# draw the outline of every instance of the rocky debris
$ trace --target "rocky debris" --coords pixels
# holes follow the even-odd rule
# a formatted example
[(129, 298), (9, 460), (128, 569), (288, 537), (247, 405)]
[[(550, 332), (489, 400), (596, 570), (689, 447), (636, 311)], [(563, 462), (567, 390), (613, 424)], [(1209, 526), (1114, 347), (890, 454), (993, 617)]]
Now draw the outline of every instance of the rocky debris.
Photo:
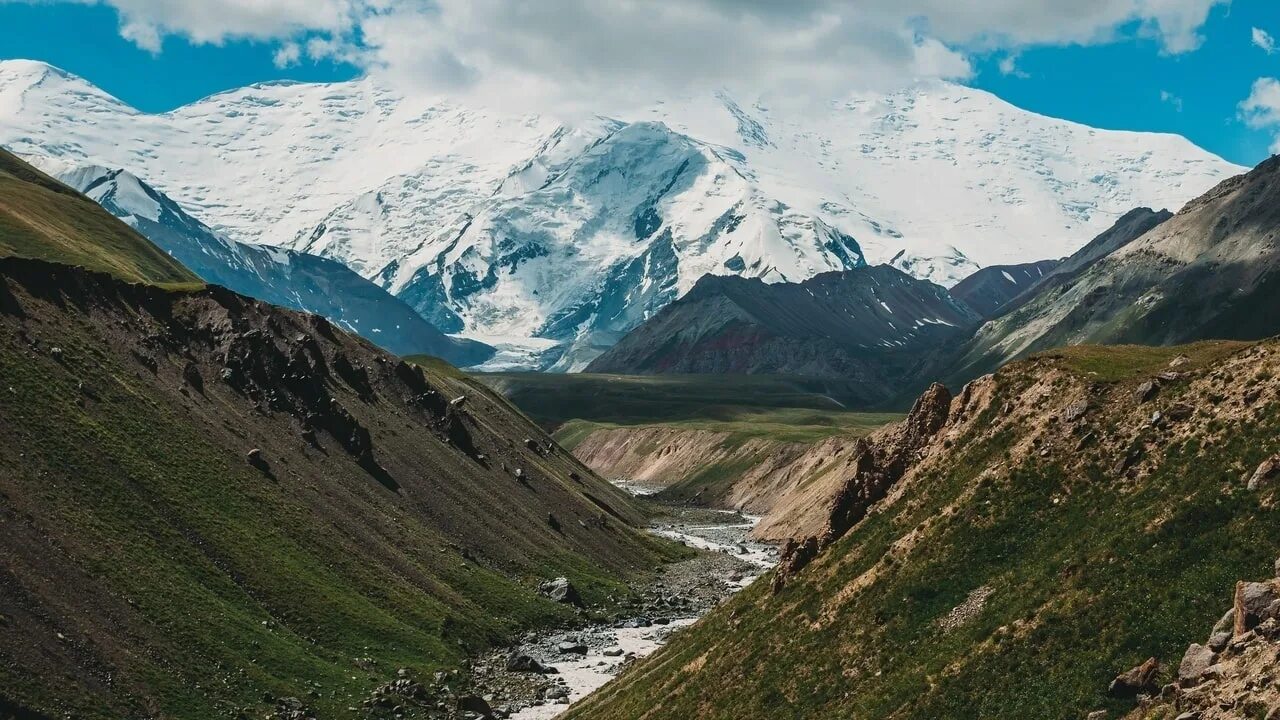
[(300, 699), (293, 697), (285, 697), (277, 700), (274, 709), (266, 717), (270, 720), (317, 720), (314, 714)]
[(455, 408), (461, 408), (467, 401), (467, 396), (462, 395), (452, 399), (449, 403), (450, 407)]
[(982, 586), (970, 592), (964, 602), (954, 608), (937, 623), (944, 632), (953, 630), (966, 624), (975, 618), (985, 606), (987, 600), (995, 591), (988, 586)]
[(1280, 611), (1280, 593), (1276, 592), (1280, 581), (1272, 580), (1267, 582), (1239, 582), (1236, 587), (1234, 603), (1234, 635), (1238, 637), (1255, 628), (1267, 619), (1276, 618)]
[(1280, 475), (1280, 454), (1276, 454), (1269, 457), (1258, 466), (1247, 482), (1247, 486), (1248, 490), (1253, 491), (1270, 482)]
[(910, 468), (919, 456), (919, 452), (947, 425), (953, 396), (945, 386), (935, 383), (916, 401), (905, 419), (874, 440), (859, 439), (852, 474), (830, 502), (827, 522), (819, 536), (798, 541), (790, 540), (784, 545), (773, 581), (773, 592), (780, 592), (788, 579), (808, 564), (819, 552), (838, 540), (864, 517), (874, 504), (885, 497), (889, 490)]
[(1177, 671), (1177, 682), (1160, 697), (1129, 716), (1133, 720), (1160, 717), (1173, 717), (1188, 720), (1234, 720), (1238, 718), (1257, 718), (1269, 720), (1280, 718), (1280, 684), (1275, 681), (1280, 672), (1280, 581), (1272, 579), (1263, 582), (1238, 582), (1234, 594), (1234, 605), (1215, 626), (1207, 642), (1190, 644)]
[(1113, 680), (1108, 689), (1108, 695), (1119, 698), (1132, 698), (1142, 694), (1152, 694), (1158, 690), (1156, 683), (1158, 673), (1160, 669), (1160, 663), (1153, 656), (1140, 665), (1120, 674)]
[(577, 590), (566, 577), (559, 577), (549, 581), (539, 584), (539, 592), (553, 601), (578, 607), (583, 607), (583, 601)]
[(1108, 716), (1108, 712), (1104, 710), (1091, 711), (1086, 717), (1086, 720), (1105, 720)]
[(1155, 398), (1159, 392), (1159, 386), (1154, 380), (1147, 380), (1140, 384), (1136, 389), (1134, 393), (1135, 400), (1140, 403), (1144, 403), (1149, 402)]

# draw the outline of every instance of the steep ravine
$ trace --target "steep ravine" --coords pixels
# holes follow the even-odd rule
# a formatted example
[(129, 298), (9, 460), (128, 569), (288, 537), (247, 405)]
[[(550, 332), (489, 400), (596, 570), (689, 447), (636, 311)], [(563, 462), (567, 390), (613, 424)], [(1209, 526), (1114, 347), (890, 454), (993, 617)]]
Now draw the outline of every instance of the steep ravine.
[(575, 456), (602, 477), (629, 482), (657, 490), (657, 497), (664, 501), (735, 510), (764, 517), (752, 532), (753, 539), (774, 542), (813, 533), (826, 520), (825, 507), (838, 491), (855, 459), (858, 435), (839, 435), (804, 441), (780, 440), (762, 436), (745, 438), (729, 432), (664, 425), (602, 427), (591, 432), (571, 448)]

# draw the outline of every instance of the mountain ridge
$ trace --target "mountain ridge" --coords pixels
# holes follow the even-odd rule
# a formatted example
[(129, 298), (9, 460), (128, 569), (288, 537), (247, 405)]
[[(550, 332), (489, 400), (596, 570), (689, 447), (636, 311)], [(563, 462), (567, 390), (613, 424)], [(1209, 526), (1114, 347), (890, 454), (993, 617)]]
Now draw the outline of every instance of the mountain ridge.
[[(564, 123), (545, 116), (519, 116), (429, 99), (405, 97), (365, 80), (325, 85), (269, 85), (229, 91), (159, 116), (135, 112), (69, 74), (47, 76), (34, 88), (32, 64), (0, 64), (0, 139), (23, 153), (125, 168), (185, 202), (232, 239), (303, 248), (322, 225), (329, 244), (312, 248), (340, 260), (417, 306), (441, 297), (462, 321), (464, 335), (539, 348), (525, 364), (576, 368), (652, 310), (685, 290), (712, 265), (733, 260), (733, 252), (701, 259), (696, 241), (678, 262), (633, 288), (670, 287), (672, 292), (611, 296), (606, 286), (645, 277), (642, 273), (611, 275), (611, 269), (652, 264), (651, 244), (613, 231), (588, 235), (602, 252), (565, 255), (576, 282), (567, 283), (498, 262), (508, 251), (463, 260), (446, 252), (447, 240), (426, 247), (421, 229), (462, 228), (469, 217), (513, 219), (544, 211), (536, 186), (504, 183), (514, 169), (552, 167), (529, 162), (551, 149), (562, 163), (589, 156), (602, 124), (661, 123), (666, 131), (652, 136), (653, 148), (688, 138), (718, 155), (707, 177), (739, 175), (763, 215), (786, 219), (780, 246), (759, 256), (790, 263), (793, 248), (819, 258), (824, 233), (850, 237), (862, 257), (873, 263), (887, 262), (905, 249), (899, 266), (949, 285), (979, 266), (1040, 259), (1030, 254), (1067, 255), (1080, 238), (1137, 204), (1175, 207), (1237, 169), (1175, 136), (1096, 130), (1020, 110), (980, 91), (947, 84), (925, 84), (894, 95), (861, 95), (834, 104), (819, 117), (721, 95), (679, 98), (613, 119)], [(710, 184), (698, 187), (670, 214), (658, 212), (678, 243), (694, 241), (713, 225), (705, 219), (684, 238), (683, 226), (699, 203), (716, 197)], [(568, 228), (590, 227), (588, 211), (563, 228), (539, 222), (558, 236), (534, 244), (546, 250), (581, 244)], [(530, 246), (526, 231), (503, 219), (494, 246)], [(744, 242), (775, 241), (773, 220), (737, 232)], [(464, 272), (490, 286), (470, 293), (453, 291)], [(751, 257), (745, 257), (720, 273), (750, 274)], [(73, 121), (88, 112), (97, 120), (91, 134)], [(253, 166), (235, 161), (250, 152), (266, 154)], [(698, 269), (682, 276), (676, 268), (690, 263)], [(816, 262), (804, 274), (833, 269)], [(932, 199), (926, 206), (911, 200), (922, 194)], [(1008, 238), (998, 244), (978, 241), (988, 237)], [(475, 226), (463, 240), (480, 237)]]

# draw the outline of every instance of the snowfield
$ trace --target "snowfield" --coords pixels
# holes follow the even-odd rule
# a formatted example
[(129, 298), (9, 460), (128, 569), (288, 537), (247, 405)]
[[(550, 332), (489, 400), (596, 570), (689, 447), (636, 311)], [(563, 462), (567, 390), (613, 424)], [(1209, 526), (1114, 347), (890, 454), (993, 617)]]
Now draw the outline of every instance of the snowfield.
[(405, 97), (368, 79), (336, 84), (275, 83), (224, 92), (162, 115), (140, 113), (76, 76), (34, 61), (0, 61), (0, 144), (56, 170), (85, 165), (127, 169), (182, 205), (186, 211), (233, 240), (281, 247), (336, 259), (394, 293), (446, 332), (494, 341), (535, 366), (576, 369), (710, 272), (798, 282), (822, 271), (889, 262), (911, 274), (949, 286), (979, 267), (1067, 256), (1134, 206), (1175, 209), (1221, 180), (1242, 170), (1176, 136), (1099, 130), (1022, 111), (985, 92), (947, 83), (930, 83), (890, 95), (856, 96), (813, 108), (769, 107), (720, 94), (663, 101), (643, 111), (567, 121), (463, 106), (439, 99)]

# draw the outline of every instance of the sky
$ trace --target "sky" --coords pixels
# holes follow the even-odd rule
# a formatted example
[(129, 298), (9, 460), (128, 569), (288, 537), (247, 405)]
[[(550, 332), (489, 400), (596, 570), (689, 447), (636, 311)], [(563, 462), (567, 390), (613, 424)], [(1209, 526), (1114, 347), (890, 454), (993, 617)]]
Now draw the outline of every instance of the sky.
[(493, 102), (596, 111), (675, 93), (721, 88), (771, 99), (826, 100), (857, 90), (889, 90), (936, 77), (980, 87), (1026, 109), (1103, 128), (1177, 133), (1233, 162), (1252, 166), (1280, 147), (1280, 2), (1276, 0), (809, 0), (210, 0), (0, 0), (0, 58), (40, 59), (77, 74), (145, 112), (166, 111), (222, 90), (270, 80), (333, 81), (373, 74), (413, 91), (449, 94)]

